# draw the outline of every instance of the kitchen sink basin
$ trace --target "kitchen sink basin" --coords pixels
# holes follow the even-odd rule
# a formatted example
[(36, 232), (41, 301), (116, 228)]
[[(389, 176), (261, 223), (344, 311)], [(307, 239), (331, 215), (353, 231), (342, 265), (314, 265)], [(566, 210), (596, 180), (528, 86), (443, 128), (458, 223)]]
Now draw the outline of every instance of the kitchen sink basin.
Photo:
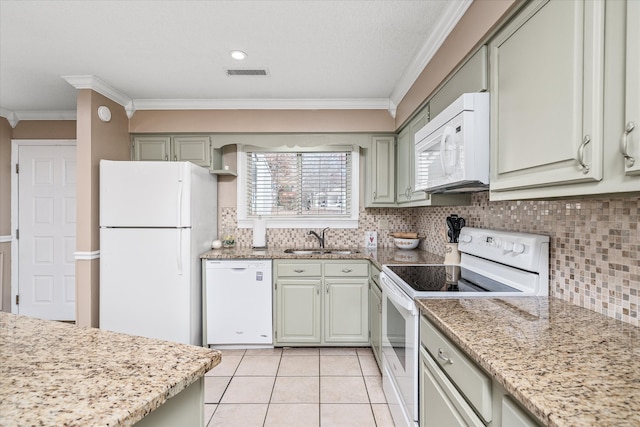
[(293, 249), (285, 249), (285, 253), (289, 254), (302, 255), (314, 255), (331, 254), (346, 255), (359, 253), (360, 251), (356, 249), (334, 248), (329, 248), (307, 249)]

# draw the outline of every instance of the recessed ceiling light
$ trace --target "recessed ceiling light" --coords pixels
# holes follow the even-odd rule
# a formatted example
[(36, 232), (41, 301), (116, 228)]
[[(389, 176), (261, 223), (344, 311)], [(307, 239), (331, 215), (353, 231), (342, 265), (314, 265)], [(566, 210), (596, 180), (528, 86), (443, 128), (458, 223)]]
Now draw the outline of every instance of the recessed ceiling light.
[(238, 60), (242, 60), (246, 58), (247, 56), (247, 54), (245, 52), (237, 50), (233, 50), (229, 52), (229, 53), (232, 58)]

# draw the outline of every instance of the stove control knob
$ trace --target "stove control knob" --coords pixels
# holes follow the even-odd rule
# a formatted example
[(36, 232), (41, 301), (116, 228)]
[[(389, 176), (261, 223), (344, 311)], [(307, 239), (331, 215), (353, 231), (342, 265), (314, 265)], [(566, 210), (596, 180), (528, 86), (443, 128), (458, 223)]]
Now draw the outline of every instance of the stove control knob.
[(524, 253), (525, 249), (525, 245), (521, 243), (514, 243), (513, 248), (513, 252), (516, 253), (520, 253), (518, 254)]
[(470, 243), (472, 240), (472, 236), (470, 235), (465, 234), (461, 234), (459, 237), (459, 242), (464, 243)]
[(514, 243), (509, 241), (505, 241), (502, 246), (503, 250), (509, 252), (514, 250)]

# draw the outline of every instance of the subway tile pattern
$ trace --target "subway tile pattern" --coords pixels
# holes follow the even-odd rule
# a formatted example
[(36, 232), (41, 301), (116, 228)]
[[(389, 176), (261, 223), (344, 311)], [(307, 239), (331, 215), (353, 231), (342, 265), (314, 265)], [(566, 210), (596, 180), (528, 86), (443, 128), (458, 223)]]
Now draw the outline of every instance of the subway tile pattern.
[[(378, 230), (378, 247), (393, 247), (393, 240), (389, 235), (390, 231), (416, 231), (422, 236), (421, 249), (443, 256), (446, 231), (445, 218), (452, 213), (465, 218), (468, 226), (550, 235), (550, 294), (575, 304), (640, 327), (638, 312), (640, 300), (640, 196), (626, 196), (580, 199), (491, 202), (487, 192), (473, 194), (470, 206), (405, 208), (376, 208), (360, 209), (358, 229), (330, 229), (327, 235), (328, 245), (353, 247), (364, 245), (364, 231)], [(267, 242), (278, 242), (278, 246), (312, 247), (317, 245), (315, 238), (306, 235), (307, 229), (268, 229)], [(220, 230), (236, 225), (236, 208), (219, 208)], [(238, 229), (238, 246), (251, 246), (251, 229)]]

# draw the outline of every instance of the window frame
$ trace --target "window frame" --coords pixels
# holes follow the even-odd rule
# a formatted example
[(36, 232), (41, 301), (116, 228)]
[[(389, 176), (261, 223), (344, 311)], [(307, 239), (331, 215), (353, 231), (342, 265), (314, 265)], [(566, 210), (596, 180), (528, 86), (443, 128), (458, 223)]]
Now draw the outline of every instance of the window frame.
[(359, 146), (343, 145), (316, 147), (265, 147), (238, 145), (237, 156), (237, 169), (238, 173), (237, 184), (237, 228), (253, 228), (253, 223), (259, 216), (247, 215), (247, 181), (249, 177), (247, 169), (247, 152), (281, 152), (292, 153), (315, 152), (342, 152), (347, 151), (351, 152), (351, 194), (350, 209), (347, 216), (342, 215), (338, 217), (333, 216), (319, 217), (294, 217), (260, 216), (266, 220), (268, 228), (322, 228), (326, 227), (339, 228), (358, 228), (359, 202), (360, 195), (359, 182), (360, 173), (359, 162)]

